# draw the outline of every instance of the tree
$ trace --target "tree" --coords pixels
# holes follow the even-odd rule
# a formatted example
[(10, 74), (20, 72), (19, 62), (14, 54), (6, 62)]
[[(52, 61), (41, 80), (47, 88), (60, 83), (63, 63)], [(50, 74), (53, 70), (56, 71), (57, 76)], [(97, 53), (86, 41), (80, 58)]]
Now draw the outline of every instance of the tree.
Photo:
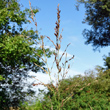
[(106, 70), (110, 69), (110, 52), (107, 57), (105, 54), (103, 59), (104, 61), (104, 66), (106, 66), (105, 70), (106, 68)]
[(83, 34), (86, 39), (85, 45), (86, 44), (92, 44), (92, 46), (96, 48), (93, 49), (96, 49), (100, 47), (102, 47), (109, 46), (110, 44), (110, 1), (108, 0), (77, 0), (79, 4), (80, 3), (83, 3), (85, 5), (86, 11), (85, 16), (86, 14), (84, 21), (84, 23), (86, 23), (91, 26), (91, 27), (90, 31), (89, 29), (84, 29)]
[[(34, 41), (39, 39), (39, 37), (37, 33), (37, 30), (34, 31), (33, 29), (28, 30), (24, 30), (22, 26), (24, 24), (30, 23), (30, 21), (28, 19), (32, 18), (38, 11), (38, 9), (33, 9), (31, 10), (26, 8), (25, 10), (21, 11), (21, 6), (18, 2), (17, 0), (0, 0), (0, 45), (0, 108), (4, 109), (4, 107), (14, 106), (18, 106), (20, 101), (23, 101), (25, 98), (26, 94), (30, 92), (34, 92), (29, 89), (29, 90), (27, 93), (22, 91), (25, 83), (23, 83), (23, 80), (27, 78), (28, 76), (27, 72), (30, 70), (37, 72), (41, 69), (40, 68), (39, 66), (43, 67), (45, 70), (45, 63), (41, 61), (39, 56), (43, 57), (43, 51), (40, 47), (36, 47), (34, 46), (39, 44)], [(45, 49), (47, 57), (50, 57), (51, 53), (49, 49)], [(38, 66), (36, 66), (35, 63), (38, 65), (40, 65)]]

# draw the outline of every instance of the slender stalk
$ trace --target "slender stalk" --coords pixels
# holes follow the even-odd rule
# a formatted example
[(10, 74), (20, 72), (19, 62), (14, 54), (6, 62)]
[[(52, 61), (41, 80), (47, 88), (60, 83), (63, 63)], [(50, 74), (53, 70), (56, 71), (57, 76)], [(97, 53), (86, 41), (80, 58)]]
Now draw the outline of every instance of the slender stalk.
[[(51, 83), (50, 85), (48, 84), (46, 84), (42, 82), (38, 79), (34, 78), (37, 80), (41, 82), (40, 83), (34, 84), (33, 83), (34, 87), (36, 85), (44, 85), (46, 87), (52, 92), (55, 103), (57, 103), (57, 109), (60, 110), (61, 110), (61, 106), (62, 108), (64, 104), (70, 99), (72, 95), (68, 97), (67, 97), (60, 102), (61, 95), (60, 90), (60, 76), (62, 76), (62, 79), (65, 78), (65, 77), (68, 72), (69, 71), (65, 71), (66, 69), (66, 65), (69, 61), (73, 59), (75, 57), (73, 57), (68, 60), (67, 59), (67, 55), (66, 51), (68, 47), (71, 44), (68, 44), (66, 48), (60, 58), (59, 51), (60, 53), (61, 43), (62, 36), (63, 35), (59, 34), (60, 24), (60, 14), (59, 5), (58, 3), (57, 10), (57, 20), (55, 24), (56, 24), (55, 31), (54, 36), (55, 34), (56, 40), (56, 44), (49, 38), (51, 37), (46, 36), (53, 44), (55, 47), (55, 51), (54, 56), (55, 54), (55, 60), (54, 58), (53, 64), (56, 63), (57, 72), (56, 75), (57, 73), (56, 81), (57, 84), (56, 87), (54, 86), (52, 82), (51, 73), (53, 66), (52, 64), (51, 70), (49, 67), (47, 62), (47, 58), (44, 45), (44, 40), (43, 42), (44, 37), (42, 36), (40, 36), (41, 40), (41, 44), (40, 44), (44, 54), (44, 59), (42, 58), (38, 55), (38, 58), (39, 56), (46, 65), (47, 69), (48, 70), (46, 70), (40, 66), (36, 64), (34, 65), (37, 65), (39, 67), (49, 75)], [(37, 19), (34, 19), (34, 15), (32, 11), (31, 4), (29, 1), (30, 6), (31, 14), (32, 12), (32, 17), (31, 17), (34, 23), (35, 23), (36, 28), (37, 30), (37, 22), (34, 21)], [(65, 53), (66, 53), (65, 61), (64, 64), (61, 67), (60, 64), (61, 60)], [(51, 103), (52, 99), (50, 99), (51, 104), (51, 108), (49, 109), (53, 110), (54, 107), (52, 101)], [(61, 74), (62, 72), (62, 67), (63, 66), (63, 75)], [(67, 69), (71, 68), (70, 67), (69, 64)]]

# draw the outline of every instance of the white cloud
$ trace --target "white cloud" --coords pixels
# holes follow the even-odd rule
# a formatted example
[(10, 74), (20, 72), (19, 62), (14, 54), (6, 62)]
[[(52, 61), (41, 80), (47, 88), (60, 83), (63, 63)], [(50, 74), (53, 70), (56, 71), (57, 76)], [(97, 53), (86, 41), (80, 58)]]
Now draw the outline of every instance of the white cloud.
[[(28, 78), (27, 82), (31, 84), (32, 83), (33, 84), (37, 84), (41, 82), (45, 84), (47, 84), (51, 82), (49, 75), (50, 74), (45, 74), (40, 72), (36, 73), (31, 71), (29, 71), (29, 75), (32, 76), (36, 77), (34, 78)], [(45, 92), (49, 91), (46, 89), (48, 88), (42, 85), (35, 85), (35, 87), (34, 85), (32, 89), (35, 91), (36, 91), (35, 97), (33, 99), (34, 102), (36, 96), (38, 96), (39, 90), (37, 89), (44, 90), (45, 90)], [(75, 77), (73, 76), (78, 75), (80, 74), (83, 75), (82, 73), (77, 71), (70, 68), (70, 71), (69, 69), (68, 73), (65, 78)], [(54, 77), (54, 73), (57, 73), (57, 69), (55, 68), (53, 68), (53, 70), (51, 74), (51, 77), (54, 82), (52, 83), (55, 85), (56, 85), (56, 81), (57, 77)], [(39, 99), (42, 99), (43, 98), (43, 94), (41, 94), (40, 96), (39, 94)], [(60, 75), (60, 79), (63, 79), (61, 77)]]
[[(32, 78), (32, 81), (36, 83), (36, 82), (40, 82), (40, 81), (46, 84), (50, 82), (50, 78), (48, 74), (42, 73), (41, 72), (36, 73), (31, 71), (29, 73), (29, 75), (35, 77), (35, 78)], [(36, 79), (39, 79), (39, 81), (37, 80)], [(35, 78), (37, 78), (35, 79)], [(54, 79), (52, 78), (52, 79)]]
[[(31, 84), (35, 84), (42, 83), (47, 84), (51, 82), (49, 75), (44, 73), (39, 72), (37, 73), (30, 71), (29, 72), (29, 76), (34, 76), (32, 78), (28, 78), (27, 81), (27, 82)], [(36, 96), (39, 92), (38, 89), (40, 88), (42, 90), (46, 89), (45, 90), (47, 91), (45, 86), (41, 85), (35, 85), (35, 87), (34, 85), (32, 89), (36, 91)], [(52, 81), (54, 81), (54, 79), (51, 75)]]
[(68, 71), (67, 78), (70, 77), (74, 77), (76, 75), (84, 75), (84, 74), (78, 71), (71, 69)]
[[(55, 51), (55, 48), (48, 46), (44, 46), (45, 49), (49, 48), (51, 51)], [(64, 51), (60, 49), (59, 52), (60, 57), (64, 52)], [(67, 57), (72, 57), (74, 55), (70, 55), (72, 54), (65, 52), (67, 53)], [(40, 47), (40, 45), (35, 46), (37, 47)], [(34, 47), (35, 45), (32, 46)]]
[[(28, 81), (30, 83), (34, 83), (35, 84), (40, 83), (40, 81), (46, 84), (48, 84), (50, 82), (50, 78), (48, 74), (40, 73), (42, 72), (35, 73), (31, 71), (29, 73), (30, 76), (34, 76), (36, 78), (29, 78)], [(66, 78), (76, 76), (74, 75), (83, 74), (79, 72), (72, 69), (70, 69), (66, 77)], [(45, 87), (42, 85), (35, 85), (37, 86), (33, 86), (33, 90), (37, 91), (36, 92), (36, 96), (37, 95), (39, 91), (38, 92), (39, 87), (42, 91), (44, 88), (46, 92), (47, 91), (46, 87)], [(57, 69), (55, 63), (51, 74), (52, 79), (54, 82), (55, 85), (56, 78), (54, 77), (54, 73), (57, 73)], [(49, 58), (47, 62), (48, 62), (48, 66), (50, 69), (54, 60), (54, 57), (50, 57), (52, 58)], [(69, 53), (67, 53), (67, 59), (71, 58), (72, 56), (73, 58), (73, 55)], [(44, 47), (47, 48), (48, 48), (52, 51), (56, 50), (55, 49), (55, 48), (47, 46)], [(59, 56), (60, 56), (65, 52), (61, 50), (60, 50), (59, 52)], [(64, 57), (62, 60), (63, 63), (65, 60), (65, 54)], [(37, 80), (35, 79), (39, 79), (39, 81)], [(61, 80), (61, 77), (60, 78)]]
[[(51, 82), (51, 81), (52, 78), (52, 80), (54, 83), (54, 85), (57, 77), (54, 76), (54, 73), (58, 74), (57, 73), (57, 69), (55, 68), (53, 68), (51, 75), (51, 79), (50, 78), (49, 74), (42, 73), (40, 72), (36, 73), (31, 71), (29, 73), (30, 76), (34, 76), (36, 78), (30, 78), (29, 77), (28, 82), (35, 84), (42, 82), (42, 83), (47, 84)], [(72, 77), (76, 76), (74, 75), (80, 75), (78, 74), (83, 75), (83, 73), (77, 71), (70, 68), (70, 71), (69, 69), (68, 73), (65, 78)], [(38, 89), (40, 87), (40, 89), (44, 89), (42, 88), (41, 87), (44, 87), (42, 86), (38, 86), (40, 85), (36, 86)], [(61, 75), (60, 78), (61, 80)]]
[[(73, 57), (73, 55), (66, 52), (67, 54), (67, 58), (69, 58)], [(65, 52), (64, 51), (60, 50), (59, 53), (59, 55), (61, 55)]]
[[(55, 48), (47, 46), (45, 46), (45, 48), (49, 48), (51, 51), (55, 51)], [(69, 58), (73, 57), (73, 55), (69, 53), (65, 52), (67, 53), (67, 58)], [(60, 57), (64, 52), (64, 51), (60, 49), (59, 52)]]

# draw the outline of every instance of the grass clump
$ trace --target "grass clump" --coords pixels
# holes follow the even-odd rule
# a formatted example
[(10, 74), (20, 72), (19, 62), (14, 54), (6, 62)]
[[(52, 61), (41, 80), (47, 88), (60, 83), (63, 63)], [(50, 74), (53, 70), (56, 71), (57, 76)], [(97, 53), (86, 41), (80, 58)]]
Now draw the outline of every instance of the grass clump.
[[(48, 90), (52, 92), (53, 96), (52, 97), (48, 96), (49, 97), (44, 97), (44, 100), (40, 102), (38, 101), (36, 102), (36, 106), (37, 108), (34, 107), (33, 109), (37, 110), (39, 105), (39, 109), (47, 110), (48, 109), (55, 110), (53, 109), (57, 110), (61, 110), (64, 104), (70, 99), (72, 95), (70, 95), (67, 97), (63, 99), (61, 97), (62, 95), (59, 88), (60, 88), (61, 84), (61, 80), (59, 79), (65, 79), (66, 75), (67, 75), (68, 71), (70, 68), (70, 64), (67, 63), (72, 60), (73, 58), (74, 60), (74, 56), (69, 59), (67, 59), (67, 54), (66, 52), (67, 48), (70, 44), (69, 43), (61, 56), (59, 54), (61, 48), (61, 44), (62, 36), (63, 35), (59, 34), (60, 24), (60, 13), (59, 6), (58, 4), (57, 11), (57, 20), (55, 24), (56, 24), (55, 31), (54, 36), (55, 34), (56, 39), (56, 43), (54, 43), (54, 42), (50, 37), (46, 36), (50, 41), (53, 45), (55, 49), (54, 48), (53, 56), (54, 54), (54, 59), (53, 64), (51, 68), (49, 68), (47, 61), (46, 53), (45, 51), (44, 40), (44, 36), (41, 35), (40, 38), (41, 42), (39, 43), (41, 48), (42, 48), (44, 55), (44, 57), (42, 58), (39, 56), (43, 62), (47, 65), (47, 69), (42, 68), (40, 65), (36, 64), (34, 65), (36, 65), (42, 69), (45, 73), (49, 75), (51, 84), (46, 84), (41, 81), (39, 81), (41, 80), (34, 77), (32, 78), (34, 78), (38, 81), (40, 82), (36, 84), (32, 84), (35, 86), (40, 85), (44, 85)], [(57, 69), (57, 73), (55, 73), (55, 80), (56, 85), (55, 86), (52, 80), (52, 75), (51, 75), (52, 73), (53, 65), (55, 65)], [(65, 54), (66, 54), (66, 59), (64, 63), (62, 63), (62, 59)], [(34, 23), (35, 21), (33, 14), (32, 13), (32, 19)], [(24, 107), (28, 107), (29, 110), (30, 109), (27, 105)], [(31, 107), (35, 106), (33, 105), (31, 106), (29, 107)], [(46, 104), (43, 103), (46, 101)], [(31, 8), (31, 4), (30, 2), (30, 6)], [(36, 24), (35, 22), (35, 26), (37, 26)], [(42, 104), (42, 109), (41, 107)], [(23, 108), (26, 109), (27, 109), (27, 108)], [(67, 65), (67, 69), (66, 67)]]

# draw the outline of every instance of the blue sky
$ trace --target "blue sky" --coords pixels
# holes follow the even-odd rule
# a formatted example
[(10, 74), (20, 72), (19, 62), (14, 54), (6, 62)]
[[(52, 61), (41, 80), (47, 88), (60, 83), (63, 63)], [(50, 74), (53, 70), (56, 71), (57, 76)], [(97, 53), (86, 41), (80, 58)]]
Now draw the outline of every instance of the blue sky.
[[(86, 45), (84, 44), (85, 40), (83, 37), (82, 32), (84, 28), (88, 29), (91, 27), (86, 24), (82, 24), (85, 14), (85, 9), (83, 5), (80, 5), (79, 10), (80, 11), (77, 11), (75, 6), (76, 2), (75, 0), (30, 0), (32, 6), (38, 8), (39, 10), (39, 11), (36, 15), (36, 20), (38, 25), (37, 30), (38, 28), (39, 35), (44, 35), (49, 36), (54, 42), (55, 40), (54, 32), (55, 24), (55, 23), (57, 19), (57, 11), (56, 9), (58, 4), (60, 4), (61, 16), (60, 31), (60, 33), (63, 28), (62, 36), (63, 36), (61, 51), (64, 51), (65, 48), (68, 43), (72, 43), (71, 44), (68, 49), (67, 52), (70, 56), (75, 55), (74, 61), (71, 63), (73, 64), (70, 70), (70, 72), (69, 76), (73, 76), (77, 74), (83, 74), (85, 70), (92, 69), (97, 65), (103, 66), (103, 60), (102, 56), (105, 54), (106, 55), (108, 55), (109, 49), (108, 47), (104, 48), (102, 48), (100, 52), (98, 51), (94, 52), (93, 49), (94, 48), (90, 45)], [(29, 1), (27, 0), (21, 0), (20, 3), (22, 3), (24, 6), (25, 7), (29, 8)], [(48, 40), (45, 40), (45, 44), (50, 47), (52, 43), (49, 43)], [(30, 26), (34, 27), (34, 25), (30, 25), (27, 27), (31, 27)], [(49, 61), (51, 62), (51, 60)], [(51, 65), (51, 63), (49, 64)]]

